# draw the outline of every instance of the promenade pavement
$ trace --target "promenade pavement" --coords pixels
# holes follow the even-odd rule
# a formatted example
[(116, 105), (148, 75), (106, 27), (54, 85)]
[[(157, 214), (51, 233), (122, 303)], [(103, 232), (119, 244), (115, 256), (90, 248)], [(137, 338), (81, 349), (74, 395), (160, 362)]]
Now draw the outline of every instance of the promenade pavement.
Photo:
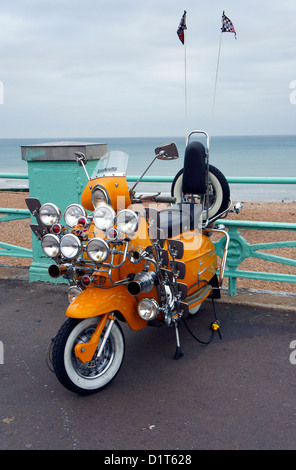
[[(0, 385), (1, 389), (0, 412), (0, 449), (25, 450), (85, 450), (118, 451), (129, 450), (190, 451), (202, 449), (218, 450), (273, 449), (295, 449), (296, 419), (295, 387), (296, 383), (296, 315), (291, 306), (296, 299), (292, 297), (288, 306), (264, 303), (264, 309), (259, 303), (245, 302), (226, 298), (216, 302), (217, 315), (221, 323), (222, 340), (216, 335), (211, 343), (206, 346), (195, 341), (183, 325), (179, 330), (184, 356), (178, 360), (172, 359), (175, 349), (175, 334), (172, 328), (146, 328), (136, 333), (123, 325), (126, 342), (126, 354), (121, 370), (110, 386), (98, 393), (84, 398), (64, 389), (46, 365), (45, 357), (48, 344), (66, 318), (64, 314), (67, 305), (66, 286), (43, 283), (28, 283), (28, 271), (23, 268), (0, 268)], [(189, 320), (188, 324), (194, 333), (205, 341), (210, 335), (209, 325), (213, 318), (211, 302), (205, 302), (198, 314)]]

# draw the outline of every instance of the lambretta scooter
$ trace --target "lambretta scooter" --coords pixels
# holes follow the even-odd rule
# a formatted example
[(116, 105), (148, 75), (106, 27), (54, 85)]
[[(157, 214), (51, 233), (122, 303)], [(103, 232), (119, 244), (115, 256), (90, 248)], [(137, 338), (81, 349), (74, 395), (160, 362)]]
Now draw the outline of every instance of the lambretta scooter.
[[(231, 207), (228, 183), (219, 170), (209, 164), (209, 137), (204, 131), (194, 131), (189, 136), (184, 158), (184, 166), (173, 181), (171, 197), (159, 194), (136, 194), (137, 185), (155, 160), (160, 159), (169, 161), (179, 157), (175, 143), (166, 144), (155, 149), (155, 158), (132, 188), (128, 188), (126, 176), (128, 155), (119, 151), (112, 151), (100, 159), (91, 177), (87, 173), (85, 155), (76, 152), (77, 161), (87, 175), (88, 181), (81, 198), (81, 204), (71, 204), (64, 211), (64, 225), (60, 224), (61, 212), (54, 203), (41, 203), (37, 198), (27, 198), (27, 205), (37, 222), (31, 225), (32, 232), (40, 239), (43, 252), (55, 262), (49, 268), (49, 273), (52, 278), (64, 277), (70, 284), (68, 291), (69, 305), (66, 312), (67, 319), (50, 343), (48, 354), (49, 363), (62, 385), (73, 392), (88, 394), (99, 391), (111, 382), (119, 371), (124, 357), (125, 341), (120, 323), (125, 321), (132, 330), (137, 331), (149, 325), (165, 325), (175, 330), (177, 347), (174, 357), (178, 359), (183, 355), (180, 343), (179, 328), (182, 320), (188, 326), (186, 319), (197, 312), (202, 302), (208, 297), (219, 298), (223, 279), (229, 239), (227, 232), (222, 228), (214, 228), (216, 219), (227, 215)], [(224, 254), (219, 262), (211, 236), (215, 232), (225, 238)], [(220, 325), (216, 317), (210, 326), (210, 341), (216, 332), (220, 333)], [(193, 133), (203, 133), (206, 137), (206, 147), (198, 141), (190, 141)]]

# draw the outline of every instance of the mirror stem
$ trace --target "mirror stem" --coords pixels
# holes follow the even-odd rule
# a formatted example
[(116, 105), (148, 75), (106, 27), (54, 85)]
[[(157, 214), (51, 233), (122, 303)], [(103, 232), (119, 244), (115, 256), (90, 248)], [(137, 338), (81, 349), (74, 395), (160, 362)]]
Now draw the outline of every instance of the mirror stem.
[(84, 163), (81, 163), (81, 165), (83, 168), (85, 172), (86, 176), (89, 182), (90, 178), (87, 171), (85, 166)]
[(138, 184), (143, 177), (147, 172), (157, 158), (158, 156), (157, 154), (153, 159), (149, 165), (143, 173), (136, 182), (129, 192), (130, 195), (132, 192)]

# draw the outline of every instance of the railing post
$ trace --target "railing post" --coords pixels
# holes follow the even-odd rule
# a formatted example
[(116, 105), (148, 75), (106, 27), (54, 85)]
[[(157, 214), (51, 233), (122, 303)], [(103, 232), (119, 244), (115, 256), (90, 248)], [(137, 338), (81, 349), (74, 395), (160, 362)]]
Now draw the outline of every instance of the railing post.
[[(28, 166), (29, 188), (30, 197), (36, 197), (40, 199), (41, 203), (51, 202), (57, 205), (63, 214), (66, 207), (72, 203), (80, 203), (81, 194), (87, 182), (87, 179), (83, 168), (78, 165), (76, 161), (75, 152), (81, 152), (85, 154), (88, 163), (87, 166), (88, 172), (91, 176), (98, 159), (106, 153), (107, 149), (107, 144), (99, 144), (75, 142), (51, 142), (42, 144), (22, 146), (22, 159), (27, 161)], [(53, 263), (42, 252), (40, 241), (32, 233), (33, 261), (30, 268), (30, 281), (52, 281), (48, 274), (48, 266)], [(36, 223), (36, 219), (32, 216), (32, 223)]]
[(237, 295), (236, 284), (237, 278), (233, 276), (232, 276), (230, 271), (228, 271), (229, 280), (228, 291), (229, 295), (231, 296), (235, 296)]

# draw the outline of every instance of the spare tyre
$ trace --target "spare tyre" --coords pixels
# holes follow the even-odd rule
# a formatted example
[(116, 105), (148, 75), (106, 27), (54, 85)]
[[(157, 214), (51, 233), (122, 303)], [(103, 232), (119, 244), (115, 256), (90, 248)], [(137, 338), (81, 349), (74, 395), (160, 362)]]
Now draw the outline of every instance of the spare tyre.
[[(230, 199), (230, 190), (229, 185), (225, 177), (221, 171), (212, 165), (210, 163), (209, 168), (209, 219), (211, 219), (217, 215), (225, 211), (228, 207)], [(176, 198), (176, 202), (179, 203), (184, 200), (184, 195), (182, 191), (183, 169), (181, 169), (176, 175), (173, 181), (171, 189), (171, 195)], [(205, 219), (205, 213), (203, 217)]]

